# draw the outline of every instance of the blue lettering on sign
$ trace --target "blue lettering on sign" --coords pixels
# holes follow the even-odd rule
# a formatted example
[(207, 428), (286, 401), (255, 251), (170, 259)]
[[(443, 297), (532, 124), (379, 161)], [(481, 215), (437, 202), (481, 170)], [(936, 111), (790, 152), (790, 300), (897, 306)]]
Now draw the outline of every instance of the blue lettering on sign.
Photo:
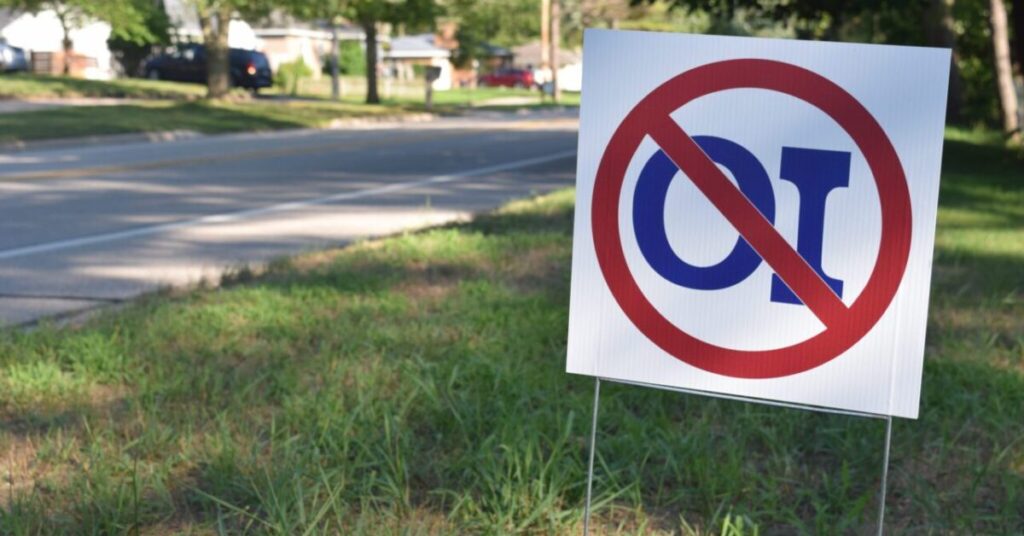
[[(640, 175), (633, 200), (633, 221), (639, 247), (646, 260), (660, 276), (678, 285), (693, 289), (714, 290), (730, 287), (749, 277), (763, 260), (742, 237), (738, 238), (730, 254), (718, 264), (706, 267), (694, 266), (679, 258), (671, 248), (666, 234), (664, 213), (666, 194), (673, 178), (679, 169), (661, 150), (648, 160)], [(733, 174), (741, 191), (770, 222), (774, 222), (775, 199), (768, 175), (756, 157), (740, 145), (726, 139), (708, 136), (693, 136), (694, 140), (711, 160), (724, 166)]]
[[(704, 267), (692, 265), (681, 259), (671, 248), (665, 228), (666, 198), (670, 183), (680, 170), (660, 149), (647, 161), (639, 177), (633, 201), (633, 224), (639, 248), (646, 261), (662, 278), (684, 287), (702, 290), (716, 290), (730, 287), (748, 278), (761, 265), (762, 259), (740, 235), (730, 253), (720, 263)], [(849, 181), (850, 153), (846, 152), (787, 147), (783, 147), (780, 178), (796, 185), (800, 199), (798, 226), (797, 251), (838, 296), (842, 297), (843, 281), (826, 276), (822, 267), (825, 204), (829, 193), (836, 188), (847, 187)], [(768, 174), (755, 156), (739, 144), (723, 138), (708, 136), (693, 136), (694, 140), (711, 160), (729, 170), (744, 195), (770, 223), (775, 224), (775, 197)], [(778, 276), (773, 274), (770, 300), (780, 303), (801, 304), (799, 300)]]
[[(849, 182), (850, 152), (782, 147), (780, 178), (796, 185), (800, 199), (798, 223), (797, 251), (835, 293), (842, 298), (843, 282), (825, 274), (822, 265), (822, 256), (825, 206), (828, 194), (834, 189), (847, 187)], [(803, 303), (776, 274), (772, 276), (771, 300), (775, 302), (797, 304)]]

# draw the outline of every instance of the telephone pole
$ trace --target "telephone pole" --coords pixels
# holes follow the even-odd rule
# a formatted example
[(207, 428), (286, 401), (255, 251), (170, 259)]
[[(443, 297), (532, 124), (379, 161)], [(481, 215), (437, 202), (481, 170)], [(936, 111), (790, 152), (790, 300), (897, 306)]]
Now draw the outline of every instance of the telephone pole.
[(551, 5), (550, 10), (550, 54), (552, 94), (552, 98), (555, 103), (559, 103), (561, 95), (558, 80), (558, 72), (560, 65), (560, 55), (559, 51), (560, 47), (560, 0), (550, 0)]
[(541, 0), (541, 30), (540, 35), (541, 57), (541, 62), (538, 68), (542, 70), (550, 68), (550, 18), (551, 0)]

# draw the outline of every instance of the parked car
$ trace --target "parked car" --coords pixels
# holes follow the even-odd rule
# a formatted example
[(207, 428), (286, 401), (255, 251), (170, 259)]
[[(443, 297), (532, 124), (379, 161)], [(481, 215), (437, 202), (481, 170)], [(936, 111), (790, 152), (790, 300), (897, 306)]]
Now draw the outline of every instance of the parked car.
[(5, 41), (0, 41), (0, 72), (6, 72), (29, 71), (29, 66), (28, 57), (24, 49), (7, 44)]
[(535, 79), (532, 71), (524, 69), (504, 68), (485, 75), (481, 76), (479, 80), (479, 85), (490, 87), (507, 87), (530, 88), (535, 85)]
[[(144, 71), (147, 78), (155, 80), (164, 80), (205, 84), (207, 80), (207, 55), (204, 46), (195, 44), (178, 47), (169, 53), (157, 55), (146, 61)], [(257, 51), (231, 48), (229, 56), (231, 86), (245, 88), (255, 91), (272, 85), (273, 81), (270, 65), (266, 55)]]

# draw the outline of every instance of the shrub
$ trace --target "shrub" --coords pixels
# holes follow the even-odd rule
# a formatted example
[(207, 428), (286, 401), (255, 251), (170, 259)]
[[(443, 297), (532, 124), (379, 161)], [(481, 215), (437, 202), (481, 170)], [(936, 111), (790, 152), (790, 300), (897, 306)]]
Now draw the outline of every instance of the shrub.
[(300, 57), (290, 62), (282, 63), (278, 68), (275, 83), (293, 96), (298, 94), (300, 82), (304, 79), (310, 78), (314, 72)]
[(358, 76), (364, 76), (366, 73), (366, 67), (365, 52), (359, 42), (353, 41), (342, 41), (339, 46), (339, 66), (342, 73), (347, 75)]

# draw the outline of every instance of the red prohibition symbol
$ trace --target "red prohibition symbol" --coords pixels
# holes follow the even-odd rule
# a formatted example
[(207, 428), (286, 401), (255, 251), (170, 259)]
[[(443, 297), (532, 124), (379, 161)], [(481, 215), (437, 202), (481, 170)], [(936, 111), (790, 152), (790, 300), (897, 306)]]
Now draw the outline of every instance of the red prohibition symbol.
[[(911, 242), (911, 204), (902, 164), (886, 133), (866, 108), (844, 89), (819, 74), (788, 63), (758, 59), (737, 59), (703, 65), (673, 77), (650, 93), (631, 110), (611, 138), (603, 154), (596, 177), (591, 210), (593, 239), (601, 271), (616, 301), (634, 325), (657, 346), (679, 360), (712, 373), (741, 378), (775, 378), (807, 371), (836, 358), (865, 336), (887, 310), (904, 276)], [(851, 138), (865, 157), (879, 194), (882, 224), (879, 254), (865, 288), (848, 308), (812, 268), (669, 115), (700, 96), (736, 88), (764, 89), (783, 93), (810, 103), (833, 119)], [(620, 198), (626, 170), (640, 143), (649, 135), (826, 327), (821, 333), (789, 347), (766, 350), (737, 350), (714, 345), (686, 333), (666, 319), (647, 299), (629, 270), (622, 248), (619, 225)]]

